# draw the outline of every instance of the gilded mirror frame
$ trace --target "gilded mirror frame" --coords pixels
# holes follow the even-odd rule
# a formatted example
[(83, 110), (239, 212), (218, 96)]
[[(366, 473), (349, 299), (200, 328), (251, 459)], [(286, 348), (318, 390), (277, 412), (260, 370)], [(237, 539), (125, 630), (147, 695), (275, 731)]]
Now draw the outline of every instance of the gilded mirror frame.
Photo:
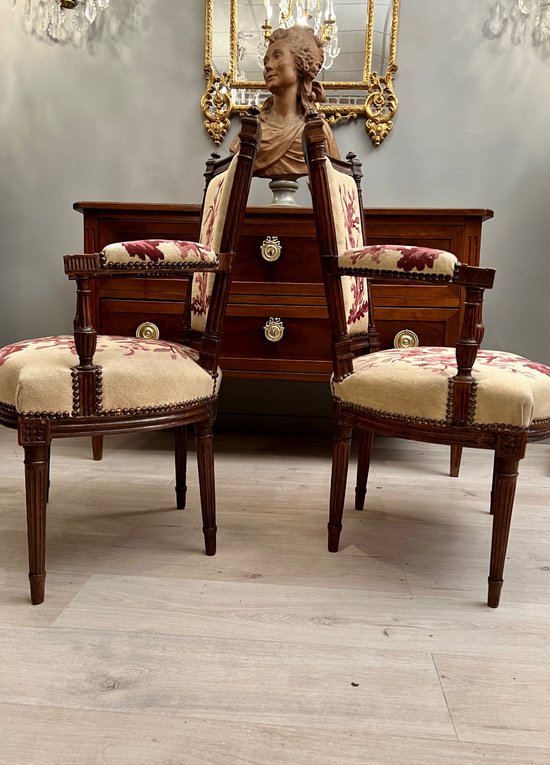
[[(392, 0), (387, 64), (384, 72), (372, 71), (374, 17), (375, 9), (375, 0), (366, 0), (366, 20), (363, 80), (353, 82), (322, 82), (328, 97), (334, 91), (352, 90), (365, 92), (365, 104), (317, 104), (318, 109), (332, 125), (345, 120), (365, 118), (365, 130), (375, 146), (379, 146), (393, 128), (393, 120), (399, 103), (394, 90), (394, 77), (398, 69), (396, 61), (400, 0)], [(228, 32), (229, 50), (227, 56), (230, 71), (216, 74), (213, 64), (213, 25), (215, 6), (222, 0), (205, 0), (205, 49), (204, 68), (207, 84), (201, 102), (205, 128), (215, 143), (219, 146), (229, 129), (231, 115), (245, 113), (249, 105), (234, 103), (232, 89), (236, 88), (255, 91), (266, 88), (263, 81), (236, 80), (237, 68), (237, 18), (238, 0), (224, 0), (229, 6), (229, 28)]]

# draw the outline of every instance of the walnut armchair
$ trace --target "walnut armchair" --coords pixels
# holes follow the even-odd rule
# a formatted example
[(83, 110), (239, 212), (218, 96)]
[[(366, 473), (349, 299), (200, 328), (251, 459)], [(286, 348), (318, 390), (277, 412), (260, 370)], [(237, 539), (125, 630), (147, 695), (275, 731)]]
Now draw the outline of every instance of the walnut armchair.
[[(260, 127), (255, 113), (242, 118), (239, 154), (222, 159), (214, 156), (206, 164), (199, 242), (146, 240), (108, 245), (101, 253), (65, 256), (65, 272), (77, 285), (77, 306), (73, 335), (47, 337), (14, 343), (0, 349), (0, 423), (15, 428), (24, 451), (31, 602), (35, 605), (44, 601), (46, 509), (49, 485), (50, 446), (53, 439), (74, 436), (102, 437), (107, 434), (171, 428), (175, 430), (176, 507), (185, 507), (186, 451), (186, 426), (195, 426), (200, 495), (206, 555), (216, 554), (216, 540), (213, 426), (221, 374), (218, 364), (223, 320), (228, 300), (233, 259), (246, 206), (259, 139)], [(98, 336), (91, 322), (90, 282), (97, 276), (177, 278), (186, 305), (181, 343), (131, 337)]]
[[(495, 270), (461, 264), (453, 254), (440, 250), (400, 245), (364, 245), (359, 164), (352, 154), (345, 163), (326, 156), (321, 120), (314, 114), (309, 115), (304, 134), (304, 151), (306, 155), (331, 332), (333, 362), (332, 397), (335, 428), (328, 528), (328, 550), (337, 552), (341, 530), (352, 430), (356, 428), (361, 432), (355, 508), (363, 508), (374, 433), (419, 441), (450, 445), (456, 476), (463, 446), (494, 451), (494, 467), (490, 506), (493, 521), (488, 590), (488, 606), (498, 607), (519, 464), (525, 455), (527, 442), (550, 437), (550, 368), (511, 353), (479, 349), (483, 334), (482, 305), (484, 290), (492, 287)], [(395, 281), (433, 281), (464, 287), (466, 295), (464, 320), (456, 347), (421, 347), (363, 352), (356, 340), (357, 315), (368, 312), (366, 279), (384, 283)]]

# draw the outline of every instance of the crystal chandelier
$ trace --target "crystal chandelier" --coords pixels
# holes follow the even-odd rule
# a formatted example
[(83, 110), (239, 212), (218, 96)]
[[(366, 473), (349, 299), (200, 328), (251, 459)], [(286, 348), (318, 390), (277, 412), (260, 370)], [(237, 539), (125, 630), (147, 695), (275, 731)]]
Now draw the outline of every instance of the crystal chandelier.
[[(325, 57), (322, 69), (329, 70), (340, 52), (338, 41), (338, 31), (336, 17), (334, 10), (333, 0), (281, 0), (278, 4), (279, 8), (278, 27), (289, 28), (295, 25), (311, 26), (324, 45)], [(264, 24), (262, 25), (263, 37), (258, 47), (258, 61), (263, 67), (263, 60), (273, 28), (271, 22), (273, 11), (270, 0), (264, 0), (265, 16)]]
[[(110, 0), (24, 0), (23, 9), (23, 24), (26, 31), (39, 37), (47, 37), (58, 43), (79, 42), (90, 33), (96, 20), (109, 8)], [(17, 0), (8, 0), (8, 5), (11, 9), (15, 8)]]
[(489, 15), (485, 22), (484, 28), (490, 38), (501, 38), (509, 28), (511, 42), (517, 46), (529, 40), (534, 46), (550, 46), (550, 0), (508, 0), (505, 5), (502, 0), (498, 0), (490, 6)]

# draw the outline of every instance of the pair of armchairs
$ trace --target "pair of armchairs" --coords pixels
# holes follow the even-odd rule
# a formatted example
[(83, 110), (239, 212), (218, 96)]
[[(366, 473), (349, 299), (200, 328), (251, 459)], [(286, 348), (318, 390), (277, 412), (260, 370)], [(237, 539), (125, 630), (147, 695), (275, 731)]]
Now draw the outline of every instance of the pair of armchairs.
[[(478, 351), (483, 332), (481, 313), (483, 291), (492, 286), (495, 271), (460, 264), (452, 253), (423, 248), (385, 245), (365, 246), (359, 163), (351, 154), (346, 163), (326, 157), (322, 120), (313, 113), (305, 125), (304, 140), (331, 331), (334, 374), (331, 382), (335, 425), (328, 531), (329, 551), (338, 551), (352, 431), (361, 432), (355, 508), (363, 509), (374, 433), (451, 445), (453, 474), (457, 475), (462, 447), (489, 448), (495, 453), (491, 506), (493, 520), (488, 605), (498, 606), (519, 461), (529, 440), (550, 437), (550, 369), (509, 353)], [(231, 159), (208, 161), (199, 242), (149, 240), (108, 245), (100, 254), (65, 256), (65, 271), (77, 284), (77, 309), (73, 335), (42, 338), (12, 344), (0, 350), (0, 422), (16, 429), (24, 451), (31, 600), (34, 605), (44, 600), (46, 506), (48, 498), (50, 446), (52, 438), (91, 435), (97, 442), (104, 434), (164, 428), (175, 429), (176, 507), (185, 507), (186, 427), (195, 425), (200, 493), (206, 554), (213, 555), (216, 549), (213, 425), (221, 372), (218, 366), (222, 325), (229, 294), (231, 269), (248, 194), (259, 138), (257, 117), (244, 116), (238, 155)], [(466, 291), (465, 316), (458, 345), (454, 348), (424, 348), (380, 350), (372, 311), (368, 301), (370, 280), (421, 280), (463, 285)], [(186, 313), (181, 343), (97, 335), (91, 323), (90, 279), (107, 275), (187, 277)]]

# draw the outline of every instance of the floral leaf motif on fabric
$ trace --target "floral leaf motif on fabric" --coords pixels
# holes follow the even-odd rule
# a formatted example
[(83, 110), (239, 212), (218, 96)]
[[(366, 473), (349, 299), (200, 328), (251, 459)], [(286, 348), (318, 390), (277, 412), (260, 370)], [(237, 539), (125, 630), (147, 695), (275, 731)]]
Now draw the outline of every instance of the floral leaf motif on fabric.
[(441, 251), (430, 248), (420, 247), (414, 247), (403, 245), (370, 245), (369, 247), (359, 251), (350, 256), (350, 264), (355, 265), (366, 258), (376, 265), (382, 263), (382, 256), (389, 252), (401, 253), (401, 257), (396, 262), (396, 267), (408, 272), (415, 270), (422, 271), (425, 269), (433, 269), (435, 261), (439, 258)]
[(129, 257), (135, 257), (142, 261), (146, 261), (157, 262), (165, 260), (167, 254), (158, 246), (164, 244), (171, 245), (171, 249), (175, 250), (175, 255), (179, 256), (182, 260), (189, 259), (197, 261), (206, 261), (212, 254), (212, 250), (207, 246), (193, 242), (188, 241), (160, 239), (161, 240), (140, 240), (127, 242), (123, 242), (122, 245)]
[(73, 336), (49, 336), (38, 340), (30, 339), (32, 340), (21, 341), (11, 344), (0, 349), (0, 366), (2, 366), (9, 357), (15, 353), (22, 351), (32, 346), (34, 347), (34, 350), (42, 350), (54, 347), (65, 347), (72, 353), (76, 355)]
[[(361, 371), (371, 368), (390, 364), (403, 363), (416, 367), (429, 369), (432, 373), (440, 376), (451, 377), (457, 373), (456, 355), (454, 347), (424, 347), (420, 346), (416, 348), (398, 349), (390, 349), (358, 358), (355, 363), (355, 371)], [(480, 375), (479, 367), (502, 369), (510, 373), (533, 379), (538, 373), (550, 377), (550, 368), (540, 363), (531, 361), (517, 355), (504, 352), (479, 350), (472, 371), (473, 378)]]
[[(172, 359), (183, 358), (198, 359), (198, 353), (187, 347), (165, 341), (146, 340), (139, 338), (99, 335), (97, 341), (95, 355), (111, 350), (115, 346), (122, 351), (124, 356), (133, 356), (139, 352), (168, 353)], [(54, 336), (18, 342), (0, 349), (0, 367), (4, 364), (9, 357), (18, 352), (31, 348), (38, 352), (55, 348), (64, 348), (78, 359), (73, 337), (69, 335), (65, 336)]]
[(132, 356), (139, 352), (168, 353), (172, 359), (185, 358), (198, 359), (198, 353), (192, 349), (166, 341), (156, 340), (148, 340), (139, 338), (111, 336), (99, 336), (97, 350), (100, 352), (109, 349), (114, 342), (120, 349), (125, 351), (124, 356)]
[(339, 189), (341, 208), (343, 216), (344, 227), (346, 232), (346, 249), (351, 249), (361, 244), (361, 231), (360, 220), (358, 212), (357, 197), (353, 190), (349, 190), (340, 184)]
[(206, 314), (210, 301), (210, 296), (208, 293), (208, 274), (204, 273), (199, 273), (194, 276), (193, 284), (194, 294), (190, 304), (191, 311), (194, 315), (198, 316)]
[(226, 177), (225, 174), (217, 181), (217, 186), (212, 203), (208, 208), (205, 215), (204, 224), (204, 230), (205, 232), (204, 237), (206, 246), (210, 246), (213, 239), (214, 227), (216, 220), (219, 207), (220, 207), (221, 195)]
[(365, 317), (368, 315), (368, 295), (366, 278), (360, 277), (353, 277), (351, 283), (352, 303), (347, 320), (348, 326)]

